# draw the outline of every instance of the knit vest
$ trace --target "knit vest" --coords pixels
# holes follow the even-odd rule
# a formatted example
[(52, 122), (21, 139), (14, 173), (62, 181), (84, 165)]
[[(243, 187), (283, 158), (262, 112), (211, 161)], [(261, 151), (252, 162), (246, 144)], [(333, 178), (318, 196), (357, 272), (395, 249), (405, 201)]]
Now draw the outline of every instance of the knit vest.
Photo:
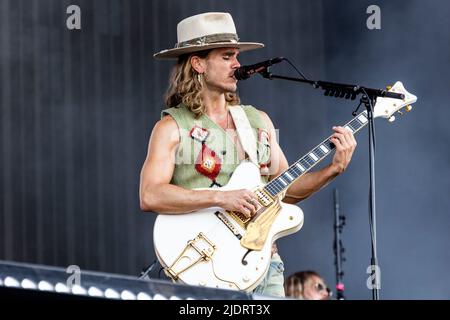
[[(178, 126), (180, 140), (175, 159), (175, 167), (171, 183), (188, 189), (214, 187), (220, 187), (225, 185), (240, 162), (236, 146), (230, 137), (223, 128), (219, 126), (205, 114), (197, 118), (184, 104), (161, 111), (161, 117), (169, 115), (175, 120)], [(251, 106), (242, 106), (255, 135), (257, 146), (257, 159), (260, 166), (262, 181), (268, 183), (268, 166), (270, 166), (270, 141), (267, 127), (258, 110)]]

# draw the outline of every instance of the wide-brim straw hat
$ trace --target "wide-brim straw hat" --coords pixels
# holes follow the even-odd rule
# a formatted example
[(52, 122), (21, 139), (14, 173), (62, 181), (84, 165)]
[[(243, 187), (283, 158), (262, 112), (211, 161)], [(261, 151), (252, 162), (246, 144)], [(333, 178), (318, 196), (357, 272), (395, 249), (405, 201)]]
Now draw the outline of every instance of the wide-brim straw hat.
[(178, 23), (177, 28), (177, 42), (174, 48), (163, 50), (154, 54), (154, 58), (159, 59), (176, 59), (181, 55), (211, 49), (227, 47), (232, 47), (237, 48), (241, 51), (247, 51), (262, 48), (265, 44), (254, 42), (239, 42), (234, 22), (230, 13), (213, 12), (209, 12), (192, 16), (185, 19)]

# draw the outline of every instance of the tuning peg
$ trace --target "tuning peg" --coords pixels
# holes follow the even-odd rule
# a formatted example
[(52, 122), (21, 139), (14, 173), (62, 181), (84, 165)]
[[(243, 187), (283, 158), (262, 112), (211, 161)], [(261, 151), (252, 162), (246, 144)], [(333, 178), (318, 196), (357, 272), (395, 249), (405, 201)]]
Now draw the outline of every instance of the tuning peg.
[(395, 121), (395, 116), (392, 116), (387, 120), (392, 123), (393, 122)]
[(392, 86), (391, 85), (387, 85), (386, 88), (387, 90), (391, 90)]
[(402, 113), (401, 110), (398, 110), (397, 113), (401, 115), (403, 115), (403, 111)]
[(411, 105), (407, 105), (405, 108), (406, 113), (407, 112), (410, 112), (412, 110), (412, 106)]

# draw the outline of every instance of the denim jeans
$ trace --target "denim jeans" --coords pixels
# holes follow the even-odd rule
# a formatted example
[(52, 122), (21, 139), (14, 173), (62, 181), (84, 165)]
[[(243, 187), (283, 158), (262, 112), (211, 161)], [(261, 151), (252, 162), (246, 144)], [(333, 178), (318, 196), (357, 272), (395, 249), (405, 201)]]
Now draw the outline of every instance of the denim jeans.
[(268, 295), (280, 297), (285, 297), (284, 282), (284, 265), (278, 253), (274, 253), (271, 259), (270, 265), (267, 273), (262, 282), (257, 286), (253, 292), (263, 295)]

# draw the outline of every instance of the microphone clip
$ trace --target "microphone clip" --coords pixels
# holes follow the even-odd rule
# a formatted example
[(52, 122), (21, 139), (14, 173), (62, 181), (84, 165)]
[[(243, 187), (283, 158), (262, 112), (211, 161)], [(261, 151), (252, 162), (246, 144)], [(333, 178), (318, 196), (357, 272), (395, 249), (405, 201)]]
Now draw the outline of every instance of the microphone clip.
[(259, 72), (263, 78), (270, 79), (268, 80), (273, 80), (272, 73), (270, 72), (270, 68), (272, 67), (267, 67), (264, 71), (260, 72)]

